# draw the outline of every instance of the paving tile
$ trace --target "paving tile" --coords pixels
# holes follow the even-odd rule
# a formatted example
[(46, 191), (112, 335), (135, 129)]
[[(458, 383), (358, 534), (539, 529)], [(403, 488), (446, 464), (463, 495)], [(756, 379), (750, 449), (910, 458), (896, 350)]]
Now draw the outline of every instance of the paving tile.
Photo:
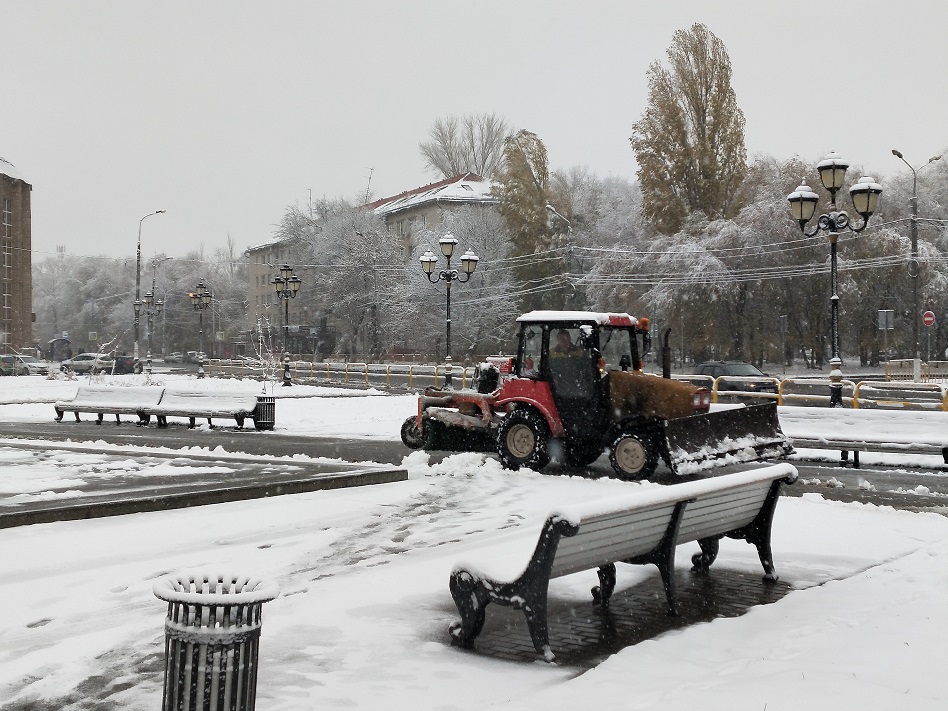
[[(619, 650), (657, 636), (665, 632), (721, 617), (738, 617), (754, 606), (776, 602), (790, 592), (790, 585), (780, 581), (773, 583), (765, 582), (760, 574), (714, 567), (709, 575), (698, 575), (679, 570), (676, 577), (680, 616), (670, 617), (658, 571), (640, 584), (615, 592), (607, 611), (592, 604), (591, 598), (563, 597), (552, 592), (548, 601), (550, 643), (559, 665), (576, 667), (582, 670), (591, 669)], [(476, 641), (473, 653), (496, 659), (532, 663), (537, 659), (522, 612), (491, 603), (488, 607), (484, 628)]]

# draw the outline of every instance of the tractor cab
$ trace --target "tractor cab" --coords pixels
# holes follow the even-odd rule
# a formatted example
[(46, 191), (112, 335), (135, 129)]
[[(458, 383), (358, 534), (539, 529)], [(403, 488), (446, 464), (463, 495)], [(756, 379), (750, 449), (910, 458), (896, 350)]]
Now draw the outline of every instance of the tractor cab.
[(643, 350), (648, 347), (647, 320), (637, 321), (627, 314), (613, 314), (567, 311), (536, 311), (525, 314), (518, 319), (520, 326), (518, 352), (513, 374), (517, 377), (535, 381), (541, 391), (548, 387), (565, 436), (575, 442), (598, 442), (609, 418), (607, 399), (604, 392), (603, 375), (614, 370), (642, 369), (637, 334), (642, 336)]

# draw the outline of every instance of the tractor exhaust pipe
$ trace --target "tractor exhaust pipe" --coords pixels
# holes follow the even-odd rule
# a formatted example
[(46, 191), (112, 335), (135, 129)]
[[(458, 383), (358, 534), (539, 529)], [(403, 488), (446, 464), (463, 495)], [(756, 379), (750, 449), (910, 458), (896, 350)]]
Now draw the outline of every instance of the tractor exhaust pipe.
[(662, 349), (662, 377), (666, 379), (671, 379), (671, 349), (669, 345), (669, 339), (671, 328), (667, 328), (664, 334)]

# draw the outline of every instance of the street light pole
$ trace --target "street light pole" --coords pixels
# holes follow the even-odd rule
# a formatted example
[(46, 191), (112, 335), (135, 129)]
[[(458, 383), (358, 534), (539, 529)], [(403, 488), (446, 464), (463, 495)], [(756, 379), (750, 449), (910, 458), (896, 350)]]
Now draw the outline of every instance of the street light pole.
[(454, 281), (465, 283), (469, 281), (477, 266), (479, 259), (470, 249), (461, 257), (462, 272), (451, 268), (451, 259), (458, 241), (453, 235), (447, 234), (439, 240), (439, 245), (443, 255), (447, 261), (447, 268), (441, 271), (433, 278), (437, 257), (429, 249), (420, 258), (421, 266), (428, 279), (431, 283), (446, 282), (446, 346), (444, 390), (453, 390), (452, 373), (453, 368), (451, 351), (451, 286)]
[[(143, 301), (146, 308), (148, 331), (147, 339), (148, 349), (146, 357), (146, 366), (145, 371), (149, 376), (152, 371), (152, 337), (154, 322), (153, 317), (162, 313), (164, 303), (162, 299), (155, 299), (156, 287), (156, 274), (158, 265), (163, 262), (172, 259), (172, 257), (163, 257), (152, 260), (153, 276), (151, 291), (145, 294)], [(136, 305), (135, 312), (137, 321), (142, 302), (136, 300)]]
[(199, 351), (198, 353), (199, 365), (197, 377), (200, 379), (205, 376), (204, 366), (205, 356), (203, 346), (203, 311), (209, 307), (213, 296), (202, 278), (193, 292), (189, 293), (189, 297), (191, 301), (193, 308), (198, 311), (199, 317)]
[(151, 216), (165, 213), (165, 210), (158, 210), (141, 218), (138, 231), (136, 259), (136, 287), (134, 309), (135, 313), (134, 326), (134, 339), (133, 356), (136, 363), (139, 358), (140, 327), (139, 315), (141, 307), (141, 296), (140, 292), (141, 276), (141, 236), (142, 224), (145, 219)]
[(913, 382), (921, 382), (921, 370), (919, 340), (919, 315), (920, 311), (918, 293), (919, 262), (918, 257), (918, 209), (917, 176), (919, 171), (936, 161), (941, 159), (941, 155), (934, 156), (925, 164), (916, 169), (904, 157), (900, 151), (892, 148), (892, 154), (898, 158), (909, 167), (913, 175), (913, 183), (911, 203), (912, 213), (910, 224), (911, 257), (909, 264), (909, 274), (912, 280), (913, 290), (912, 331), (912, 341), (914, 345), (913, 358)]
[(830, 212), (819, 216), (817, 224), (809, 232), (805, 227), (814, 214), (820, 197), (803, 182), (787, 198), (790, 203), (791, 214), (805, 236), (812, 237), (821, 232), (825, 232), (830, 242), (831, 254), (831, 338), (830, 407), (842, 407), (842, 380), (838, 314), (839, 304), (837, 269), (837, 244), (840, 232), (847, 229), (856, 234), (865, 229), (871, 216), (877, 210), (879, 197), (883, 188), (870, 177), (863, 177), (849, 189), (854, 208), (863, 221), (854, 225), (846, 212), (837, 210), (835, 194), (842, 188), (848, 164), (835, 153), (830, 153), (817, 167), (821, 182), (830, 195)]
[(283, 364), (284, 362), (283, 386), (292, 386), (289, 370), (289, 356), (287, 350), (288, 328), (288, 306), (290, 298), (295, 298), (302, 284), (301, 279), (293, 273), (293, 268), (288, 265), (281, 265), (279, 276), (275, 277), (272, 282), (279, 300), (284, 300)]

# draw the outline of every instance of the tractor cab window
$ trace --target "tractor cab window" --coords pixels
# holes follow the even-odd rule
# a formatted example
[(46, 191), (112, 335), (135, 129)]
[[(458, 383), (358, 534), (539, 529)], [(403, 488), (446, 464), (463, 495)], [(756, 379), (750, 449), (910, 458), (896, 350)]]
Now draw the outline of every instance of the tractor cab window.
[(588, 337), (584, 338), (580, 327), (565, 328), (555, 327), (550, 331), (550, 348), (549, 371), (555, 395), (560, 398), (589, 398), (591, 393), (595, 391), (594, 382), (597, 377), (591, 350), (593, 345)]
[(540, 373), (543, 333), (543, 328), (539, 326), (527, 326), (524, 333), (523, 344), (523, 351), (520, 355), (520, 375), (524, 377), (537, 378)]
[(616, 328), (604, 327), (600, 335), (600, 347), (601, 357), (605, 360), (605, 372), (622, 370), (622, 356), (630, 357), (634, 364), (635, 354), (632, 348), (631, 334), (629, 328)]

